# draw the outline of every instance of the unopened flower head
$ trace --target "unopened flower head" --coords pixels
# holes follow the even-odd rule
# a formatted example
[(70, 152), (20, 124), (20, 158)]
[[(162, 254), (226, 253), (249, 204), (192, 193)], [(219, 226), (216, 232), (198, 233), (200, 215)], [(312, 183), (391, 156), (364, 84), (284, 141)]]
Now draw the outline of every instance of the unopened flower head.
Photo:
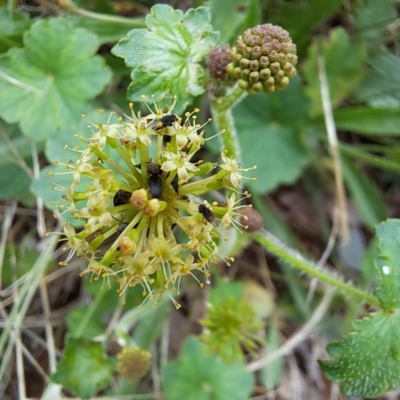
[(118, 363), (117, 361), (116, 369), (119, 375), (128, 380), (133, 380), (142, 378), (149, 371), (151, 362), (151, 356), (150, 352), (142, 349), (138, 347), (125, 347), (117, 356)]
[(252, 307), (248, 305), (245, 301), (241, 299), (237, 300), (232, 297), (216, 301), (214, 305), (209, 305), (208, 315), (207, 318), (200, 321), (201, 325), (205, 328), (202, 338), (209, 350), (220, 355), (224, 359), (229, 362), (237, 361), (243, 359), (243, 350), (253, 355), (257, 347), (262, 341), (258, 335), (258, 331), (262, 328), (263, 324), (257, 317)]
[[(202, 286), (204, 282), (209, 283), (209, 265), (219, 259), (218, 234), (214, 228), (221, 221), (221, 229), (227, 229), (232, 226), (240, 230), (246, 227), (240, 223), (240, 185), (243, 178), (242, 173), (249, 170), (240, 168), (240, 164), (223, 152), (221, 163), (202, 162), (198, 153), (205, 141), (203, 125), (196, 123), (197, 109), (180, 117), (173, 113), (173, 105), (164, 110), (154, 103), (154, 111), (146, 104), (150, 113), (145, 116), (134, 112), (131, 104), (131, 116), (117, 117), (112, 114), (105, 125), (90, 124), (93, 134), (89, 139), (79, 138), (83, 148), (67, 148), (78, 153), (77, 161), (64, 164), (67, 173), (71, 173), (71, 186), (66, 188), (55, 186), (58, 190), (63, 190), (66, 203), (57, 207), (62, 211), (71, 213), (74, 218), (84, 221), (84, 228), (77, 232), (70, 224), (65, 226), (63, 234), (70, 253), (62, 265), (66, 265), (75, 254), (87, 260), (89, 265), (83, 273), (90, 273), (96, 278), (115, 279), (119, 284), (119, 292), (122, 297), (130, 287), (142, 285), (144, 300), (151, 299), (154, 305), (166, 289), (179, 290), (181, 278), (191, 274)], [(228, 195), (225, 203), (208, 203), (200, 197), (211, 190), (226, 190)], [(90, 179), (90, 184), (82, 191), (83, 176)], [(232, 259), (223, 258), (228, 264)], [(245, 191), (244, 198), (250, 197)], [(178, 308), (178, 303), (171, 297)]]
[(244, 31), (237, 39), (235, 45), (230, 51), (231, 62), (227, 67), (228, 74), (233, 78), (238, 80), (238, 85), (250, 94), (254, 94), (261, 91), (269, 93), (284, 89), (288, 85), (290, 80), (297, 74), (296, 67), (298, 60), (296, 53), (297, 49), (288, 32), (281, 27), (267, 23), (250, 28)]

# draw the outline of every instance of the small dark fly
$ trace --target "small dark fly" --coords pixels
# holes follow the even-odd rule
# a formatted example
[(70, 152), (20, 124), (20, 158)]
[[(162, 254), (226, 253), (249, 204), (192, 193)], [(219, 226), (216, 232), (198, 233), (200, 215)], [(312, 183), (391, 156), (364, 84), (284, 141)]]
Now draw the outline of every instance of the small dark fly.
[(117, 191), (113, 199), (113, 202), (114, 206), (118, 206), (128, 204), (130, 200), (132, 193), (121, 189)]
[(173, 114), (164, 115), (161, 119), (153, 121), (148, 127), (148, 129), (153, 129), (158, 130), (163, 128), (173, 126), (174, 122), (179, 121), (179, 117), (177, 115)]
[(202, 204), (200, 204), (198, 208), (200, 214), (202, 214), (205, 220), (212, 224), (212, 225), (216, 227), (218, 226), (218, 222), (214, 214), (206, 205)]
[(118, 226), (118, 233), (122, 233), (128, 225), (128, 223), (122, 222), (120, 222)]
[(151, 194), (153, 198), (160, 199), (162, 199), (162, 187), (161, 176), (162, 172), (160, 164), (151, 162), (147, 162), (146, 165), (147, 171), (149, 174), (149, 189)]
[[(156, 163), (151, 162), (147, 162), (146, 165), (147, 172), (150, 174), (157, 175), (161, 175), (162, 171), (161, 169), (161, 165)], [(140, 163), (135, 165), (136, 167), (137, 168), (141, 170), (141, 165)]]
[(118, 218), (113, 217), (118, 223), (117, 233), (118, 235), (122, 233), (128, 225), (128, 223), (124, 222), (125, 216), (121, 215), (121, 219), (116, 219)]
[[(153, 198), (160, 199), (162, 199), (162, 187), (161, 176), (162, 172), (160, 164), (151, 162), (147, 162), (146, 165), (147, 172), (149, 173), (149, 189), (151, 194)], [(141, 169), (141, 164), (136, 164), (138, 165), (134, 165), (139, 169)]]
[(151, 174), (149, 177), (149, 189), (151, 194), (153, 198), (158, 199), (162, 199), (162, 187), (161, 178), (159, 175), (155, 175)]
[(162, 171), (161, 169), (161, 165), (156, 163), (150, 162), (148, 162), (146, 163), (147, 171), (149, 174), (157, 175), (161, 175)]
[(176, 193), (179, 195), (178, 177), (178, 175), (174, 175), (176, 176), (172, 179), (171, 184)]

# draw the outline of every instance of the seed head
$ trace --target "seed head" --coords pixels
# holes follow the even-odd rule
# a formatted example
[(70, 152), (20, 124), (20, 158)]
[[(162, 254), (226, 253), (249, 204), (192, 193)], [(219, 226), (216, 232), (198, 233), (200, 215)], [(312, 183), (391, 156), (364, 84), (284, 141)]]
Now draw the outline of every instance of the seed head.
[(290, 37), (288, 32), (279, 26), (268, 24), (263, 24), (246, 30), (236, 41), (236, 46), (231, 49), (230, 56), (231, 61), (227, 67), (228, 74), (238, 81), (238, 85), (249, 93), (253, 94), (260, 91), (271, 93), (277, 90), (282, 90), (289, 84), (289, 80), (295, 76), (297, 72), (295, 67), (298, 60), (296, 53), (296, 46)]
[(227, 44), (221, 45), (214, 48), (210, 53), (208, 57), (207, 64), (207, 70), (210, 75), (215, 78), (219, 80), (227, 80), (228, 76), (226, 69), (230, 61), (230, 54), (229, 56), (230, 46)]

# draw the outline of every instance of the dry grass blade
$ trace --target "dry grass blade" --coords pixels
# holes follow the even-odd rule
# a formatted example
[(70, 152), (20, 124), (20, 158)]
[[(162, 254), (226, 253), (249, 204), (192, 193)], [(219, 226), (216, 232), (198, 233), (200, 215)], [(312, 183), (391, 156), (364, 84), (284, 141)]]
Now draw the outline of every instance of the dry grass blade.
[(54, 240), (45, 249), (38, 258), (32, 268), (27, 274), (29, 277), (20, 288), (17, 298), (8, 317), (0, 338), (0, 351), (3, 355), (0, 367), (0, 381), (3, 381), (4, 376), (9, 367), (13, 349), (15, 342), (22, 327), (24, 317), (28, 309), (49, 262), (53, 259), (53, 253), (55, 245)]
[(321, 301), (308, 322), (289, 339), (279, 348), (262, 358), (252, 362), (247, 365), (247, 371), (254, 372), (264, 367), (276, 359), (288, 355), (302, 342), (307, 338), (325, 314), (328, 308), (334, 292), (333, 288), (327, 288)]
[(11, 205), (7, 207), (4, 213), (4, 218), (2, 226), (0, 246), (0, 290), (1, 292), (2, 272), (2, 268), (4, 260), (4, 257), (7, 239), (9, 230), (11, 226), (15, 213), (16, 208), (17, 206), (17, 202), (13, 201)]
[(332, 157), (335, 180), (336, 195), (338, 208), (340, 227), (340, 235), (342, 244), (347, 243), (349, 237), (348, 226), (346, 200), (346, 195), (341, 167), (337, 133), (334, 120), (328, 82), (325, 67), (325, 60), (320, 46), (319, 45), (318, 60), (318, 73), (320, 82), (321, 96), (322, 104), (330, 151)]

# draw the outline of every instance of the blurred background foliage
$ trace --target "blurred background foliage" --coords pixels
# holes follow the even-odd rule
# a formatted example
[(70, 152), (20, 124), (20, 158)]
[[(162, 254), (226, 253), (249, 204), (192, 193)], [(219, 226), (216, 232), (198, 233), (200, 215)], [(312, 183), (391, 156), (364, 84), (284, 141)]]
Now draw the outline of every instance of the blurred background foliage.
[[(0, 335), (0, 399), (39, 397), (53, 399), (72, 394), (82, 398), (108, 396), (107, 399), (271, 399), (319, 399), (340, 398), (336, 386), (325, 380), (315, 360), (326, 357), (324, 346), (350, 330), (350, 321), (366, 312), (354, 300), (335, 294), (332, 304), (323, 311), (315, 335), (304, 334), (325, 291), (267, 254), (244, 236), (234, 247), (236, 261), (229, 269), (215, 266), (212, 292), (185, 285), (181, 310), (176, 311), (168, 301), (162, 301), (155, 309), (145, 306), (138, 310), (142, 294), (133, 288), (122, 306), (114, 289), (103, 288), (103, 283), (77, 277), (83, 263), (78, 260), (61, 269), (56, 263), (63, 259), (63, 252), (44, 236), (46, 231), (60, 230), (59, 221), (53, 218), (54, 206), (61, 193), (50, 189), (48, 173), (55, 159), (67, 162), (72, 155), (64, 153), (64, 145), (75, 146), (75, 135), (89, 135), (81, 114), (96, 123), (107, 117), (96, 110), (126, 111), (130, 71), (121, 59), (111, 55), (111, 48), (132, 29), (145, 27), (145, 17), (154, 3), (164, 3), (185, 11), (192, 7), (209, 6), (214, 30), (220, 31), (220, 43), (234, 44), (235, 38), (248, 27), (267, 22), (283, 26), (297, 45), (299, 58), (298, 75), (284, 91), (270, 95), (259, 94), (245, 98), (233, 110), (244, 166), (258, 165), (253, 175), (258, 179), (248, 183), (254, 205), (263, 218), (264, 226), (279, 238), (319, 261), (335, 233), (334, 218), (335, 187), (332, 162), (325, 126), (318, 72), (318, 53), (323, 53), (341, 155), (341, 166), (346, 188), (350, 238), (347, 245), (329, 245), (329, 264), (348, 279), (370, 288), (374, 241), (368, 249), (374, 225), (388, 217), (400, 218), (400, 46), (399, 0), (185, 0), (165, 1), (97, 0), (61, 1), (35, 0), (0, 0), (0, 207), (2, 226), (0, 248), (1, 282)], [(206, 350), (211, 338), (202, 341), (200, 324), (207, 316), (207, 307), (253, 317), (238, 321), (241, 337), (248, 338), (256, 332), (257, 356), (279, 354), (253, 376), (244, 365), (253, 358), (241, 341), (239, 361), (232, 361)], [(144, 377), (131, 381), (116, 374), (116, 353), (130, 344), (151, 352), (151, 367)], [(208, 92), (190, 99), (189, 109), (199, 107), (204, 120), (210, 116)], [(216, 141), (211, 141), (203, 158), (212, 160), (220, 150)], [(68, 186), (69, 176), (58, 175), (57, 185)], [(217, 315), (217, 319), (234, 324), (228, 315)], [(287, 342), (298, 333), (302, 339), (293, 345)], [(228, 309), (220, 304), (231, 304), (234, 298), (236, 306)], [(263, 323), (257, 329), (251, 324), (256, 320)]]

